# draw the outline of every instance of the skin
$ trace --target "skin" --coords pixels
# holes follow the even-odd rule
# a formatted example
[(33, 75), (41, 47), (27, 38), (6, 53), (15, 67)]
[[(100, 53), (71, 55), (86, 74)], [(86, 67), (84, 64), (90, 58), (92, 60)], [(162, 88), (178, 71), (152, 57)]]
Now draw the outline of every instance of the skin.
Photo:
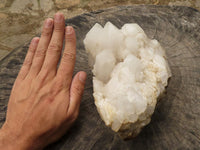
[[(6, 120), (0, 131), (0, 150), (29, 150), (42, 149), (49, 144), (59, 139), (70, 127), (76, 119), (78, 115), (81, 97), (83, 93), (86, 77), (86, 73), (82, 71), (79, 72), (72, 78), (74, 68), (76, 52), (76, 40), (74, 28), (70, 26), (65, 27), (64, 18), (63, 14), (59, 13), (54, 15), (54, 19), (48, 18), (44, 23), (41, 36), (33, 38), (23, 64), (14, 84), (10, 97), (8, 105)], [(61, 52), (63, 45), (63, 40), (65, 43), (64, 51), (62, 57), (61, 56)], [(59, 67), (57, 67), (60, 57), (61, 57), (61, 61)]]

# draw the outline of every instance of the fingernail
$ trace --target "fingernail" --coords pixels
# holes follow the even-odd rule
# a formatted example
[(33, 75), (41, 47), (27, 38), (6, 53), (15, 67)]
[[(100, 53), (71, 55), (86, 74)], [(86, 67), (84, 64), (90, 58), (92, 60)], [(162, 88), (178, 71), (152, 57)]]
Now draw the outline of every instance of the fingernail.
[(33, 45), (37, 45), (38, 41), (39, 43), (39, 39), (40, 38), (36, 37), (34, 39), (33, 37), (32, 43)]
[(66, 34), (71, 34), (73, 30), (74, 29), (70, 26), (67, 26), (66, 29)]
[(80, 74), (79, 72), (79, 80), (83, 83), (85, 83), (86, 79), (87, 76), (85, 72), (81, 72)]
[(45, 23), (45, 27), (48, 28), (52, 26), (52, 19), (47, 19)]
[(55, 22), (59, 22), (63, 21), (63, 15), (61, 13), (57, 13), (55, 16)]

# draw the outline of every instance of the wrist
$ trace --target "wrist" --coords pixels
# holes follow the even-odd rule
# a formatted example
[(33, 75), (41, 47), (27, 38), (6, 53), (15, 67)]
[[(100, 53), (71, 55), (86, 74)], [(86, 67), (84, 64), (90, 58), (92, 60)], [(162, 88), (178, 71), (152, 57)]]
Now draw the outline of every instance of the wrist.
[(3, 150), (14, 150), (12, 149), (19, 150), (25, 150), (30, 149), (28, 142), (26, 141), (22, 135), (16, 134), (7, 128), (8, 127), (3, 126), (0, 130), (0, 149)]

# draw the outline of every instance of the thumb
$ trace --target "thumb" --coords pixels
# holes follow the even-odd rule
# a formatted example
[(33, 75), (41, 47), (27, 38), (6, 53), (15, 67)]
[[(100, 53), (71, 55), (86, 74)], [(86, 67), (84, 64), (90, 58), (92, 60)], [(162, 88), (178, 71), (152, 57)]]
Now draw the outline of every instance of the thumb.
[(87, 75), (85, 72), (81, 71), (77, 73), (73, 79), (70, 90), (70, 100), (69, 104), (68, 113), (70, 115), (74, 114), (74, 113), (79, 111), (80, 104), (84, 89), (86, 79)]

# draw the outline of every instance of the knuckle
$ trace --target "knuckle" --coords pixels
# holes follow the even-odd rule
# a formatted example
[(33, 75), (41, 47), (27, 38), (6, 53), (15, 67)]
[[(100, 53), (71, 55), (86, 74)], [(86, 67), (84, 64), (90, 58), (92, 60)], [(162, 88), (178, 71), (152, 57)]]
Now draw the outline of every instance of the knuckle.
[(34, 53), (36, 48), (32, 45), (34, 44), (30, 44), (29, 49), (29, 51), (28, 52), (33, 54)]
[(62, 58), (64, 62), (70, 61), (74, 61), (75, 59), (75, 54), (71, 52), (64, 52)]
[(52, 30), (50, 29), (44, 28), (42, 31), (42, 36), (47, 37), (51, 36), (52, 32)]
[(54, 43), (52, 44), (50, 44), (48, 48), (48, 53), (55, 53), (53, 54), (58, 53), (60, 54), (62, 47), (60, 44)]
[(24, 64), (23, 62), (23, 66), (28, 66), (32, 65), (32, 60), (28, 59), (25, 59)]
[(54, 29), (55, 32), (61, 32), (62, 34), (62, 31), (64, 35), (64, 27), (62, 23), (56, 23)]
[(54, 32), (57, 32), (62, 33), (62, 31), (64, 35), (64, 31), (62, 27), (55, 27), (54, 30)]
[(66, 42), (71, 43), (75, 43), (76, 41), (77, 40), (73, 37), (67, 35), (65, 36)]
[(38, 57), (42, 57), (46, 55), (46, 49), (42, 48), (40, 48), (36, 51), (35, 56)]
[(75, 89), (74, 92), (75, 95), (82, 95), (82, 91), (83, 91), (82, 87), (79, 85), (77, 85), (73, 88)]

